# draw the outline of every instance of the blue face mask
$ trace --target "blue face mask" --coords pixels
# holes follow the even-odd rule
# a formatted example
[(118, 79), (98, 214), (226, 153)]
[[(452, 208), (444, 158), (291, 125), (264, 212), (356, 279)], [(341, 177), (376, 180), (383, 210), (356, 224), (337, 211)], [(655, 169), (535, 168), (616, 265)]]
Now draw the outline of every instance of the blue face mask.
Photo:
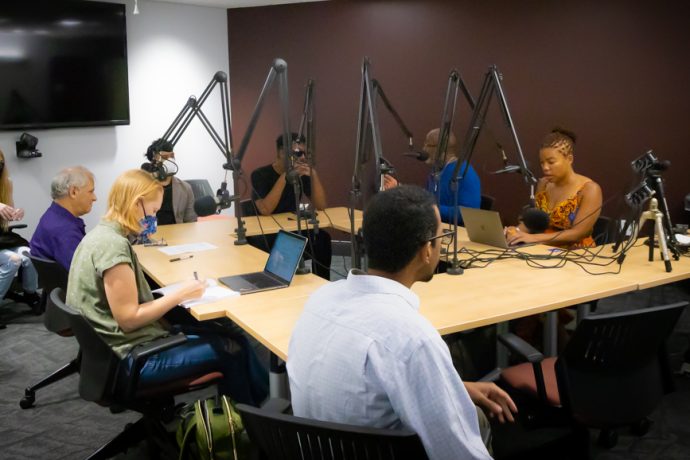
[(142, 228), (142, 230), (139, 235), (137, 239), (139, 243), (145, 244), (150, 242), (149, 235), (156, 233), (157, 229), (157, 219), (155, 215), (147, 215), (142, 203), (141, 205), (144, 212), (144, 216), (139, 222)]

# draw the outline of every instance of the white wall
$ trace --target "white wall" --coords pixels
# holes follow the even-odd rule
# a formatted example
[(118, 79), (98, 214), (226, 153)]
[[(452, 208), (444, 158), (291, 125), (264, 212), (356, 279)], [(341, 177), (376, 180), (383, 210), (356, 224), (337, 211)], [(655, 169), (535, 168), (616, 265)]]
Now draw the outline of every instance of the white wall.
[[(96, 192), (98, 199), (89, 215), (84, 216), (88, 232), (105, 212), (105, 204), (110, 186), (117, 175), (127, 169), (139, 167), (144, 160), (143, 154), (150, 142), (163, 134), (191, 95), (199, 96), (219, 69), (229, 74), (227, 21), (226, 9), (203, 7), (139, 0), (140, 15), (132, 15), (134, 0), (114, 1), (110, 3), (126, 3), (130, 108), (130, 126), (27, 130), (39, 139), (39, 147), (44, 157), (35, 159), (17, 159), (15, 143), (22, 131), (0, 131), (0, 148), (5, 153), (7, 166), (14, 184), (14, 204), (25, 209), (25, 222), (30, 227), (21, 233), (28, 238), (32, 233), (40, 217), (50, 203), (50, 182), (54, 174), (63, 167), (80, 164), (89, 168), (96, 175)], [(214, 189), (218, 187), (226, 172), (222, 170), (223, 157), (199, 121), (194, 119), (176, 146), (176, 156), (180, 169), (179, 178), (208, 178)], [(219, 87), (209, 97), (203, 109), (218, 131), (222, 134)]]

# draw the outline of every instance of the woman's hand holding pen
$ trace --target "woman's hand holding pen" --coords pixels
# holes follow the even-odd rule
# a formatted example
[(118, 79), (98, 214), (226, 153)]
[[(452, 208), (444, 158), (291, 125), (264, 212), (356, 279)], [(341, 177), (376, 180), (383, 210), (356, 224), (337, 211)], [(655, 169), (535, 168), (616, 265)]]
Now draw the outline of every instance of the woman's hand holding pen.
[(179, 289), (173, 294), (180, 297), (180, 302), (188, 300), (196, 299), (202, 297), (204, 293), (207, 286), (206, 279), (200, 279), (188, 280), (180, 284)]

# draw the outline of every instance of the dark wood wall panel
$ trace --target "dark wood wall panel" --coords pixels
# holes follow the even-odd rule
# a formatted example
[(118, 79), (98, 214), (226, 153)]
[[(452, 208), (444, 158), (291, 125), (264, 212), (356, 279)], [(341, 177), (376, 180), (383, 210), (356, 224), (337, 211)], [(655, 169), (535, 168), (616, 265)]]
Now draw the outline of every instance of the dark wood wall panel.
[[(338, 1), (228, 10), (231, 96), (235, 143), (238, 147), (273, 58), (280, 57), (288, 61), (292, 123), (298, 127), (305, 83), (309, 77), (316, 80), (317, 143), (318, 169), (328, 188), (330, 205), (346, 205), (353, 166), (362, 57), (371, 57), (373, 77), (379, 80), (391, 101), (413, 132), (420, 147), (425, 133), (439, 123), (449, 70), (457, 68), (476, 98), (487, 67), (495, 63), (504, 76), (503, 85), (523, 150), (534, 172), (539, 176), (538, 145), (543, 135), (556, 124), (574, 130), (579, 136), (575, 154), (576, 170), (597, 180), (604, 189), (607, 213), (616, 214), (614, 204), (636, 180), (628, 164), (650, 148), (673, 165), (663, 176), (674, 221), (688, 222), (688, 214), (681, 208), (684, 195), (690, 192), (688, 149), (690, 142), (690, 63), (689, 2), (680, 1), (638, 2), (618, 1), (417, 1)], [(527, 200), (528, 190), (519, 176), (496, 176), (488, 173), (502, 166), (496, 143), (506, 146), (506, 153), (515, 160), (515, 150), (494, 102), (472, 160), (480, 175), (484, 192), (495, 196), (497, 206), (509, 222)], [(255, 167), (272, 161), (275, 154), (274, 139), (280, 130), (277, 85), (267, 100), (243, 166), (247, 177)], [(395, 164), (402, 182), (423, 184), (428, 171), (422, 164), (400, 155), (406, 148), (406, 140), (380, 104), (384, 155)], [(455, 134), (464, 139), (469, 116), (467, 105), (459, 99)]]

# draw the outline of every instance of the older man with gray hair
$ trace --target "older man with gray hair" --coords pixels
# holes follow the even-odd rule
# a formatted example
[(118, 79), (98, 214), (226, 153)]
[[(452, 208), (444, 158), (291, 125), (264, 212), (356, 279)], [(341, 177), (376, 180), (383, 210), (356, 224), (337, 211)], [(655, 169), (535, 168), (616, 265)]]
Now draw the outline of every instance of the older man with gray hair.
[(94, 176), (89, 170), (81, 166), (76, 166), (63, 169), (53, 178), (51, 185), (51, 195), (54, 201), (42, 216), (30, 242), (31, 255), (56, 261), (67, 270), (69, 270), (74, 252), (85, 235), (85, 224), (81, 217), (91, 211), (92, 205), (96, 198), (94, 191)]

